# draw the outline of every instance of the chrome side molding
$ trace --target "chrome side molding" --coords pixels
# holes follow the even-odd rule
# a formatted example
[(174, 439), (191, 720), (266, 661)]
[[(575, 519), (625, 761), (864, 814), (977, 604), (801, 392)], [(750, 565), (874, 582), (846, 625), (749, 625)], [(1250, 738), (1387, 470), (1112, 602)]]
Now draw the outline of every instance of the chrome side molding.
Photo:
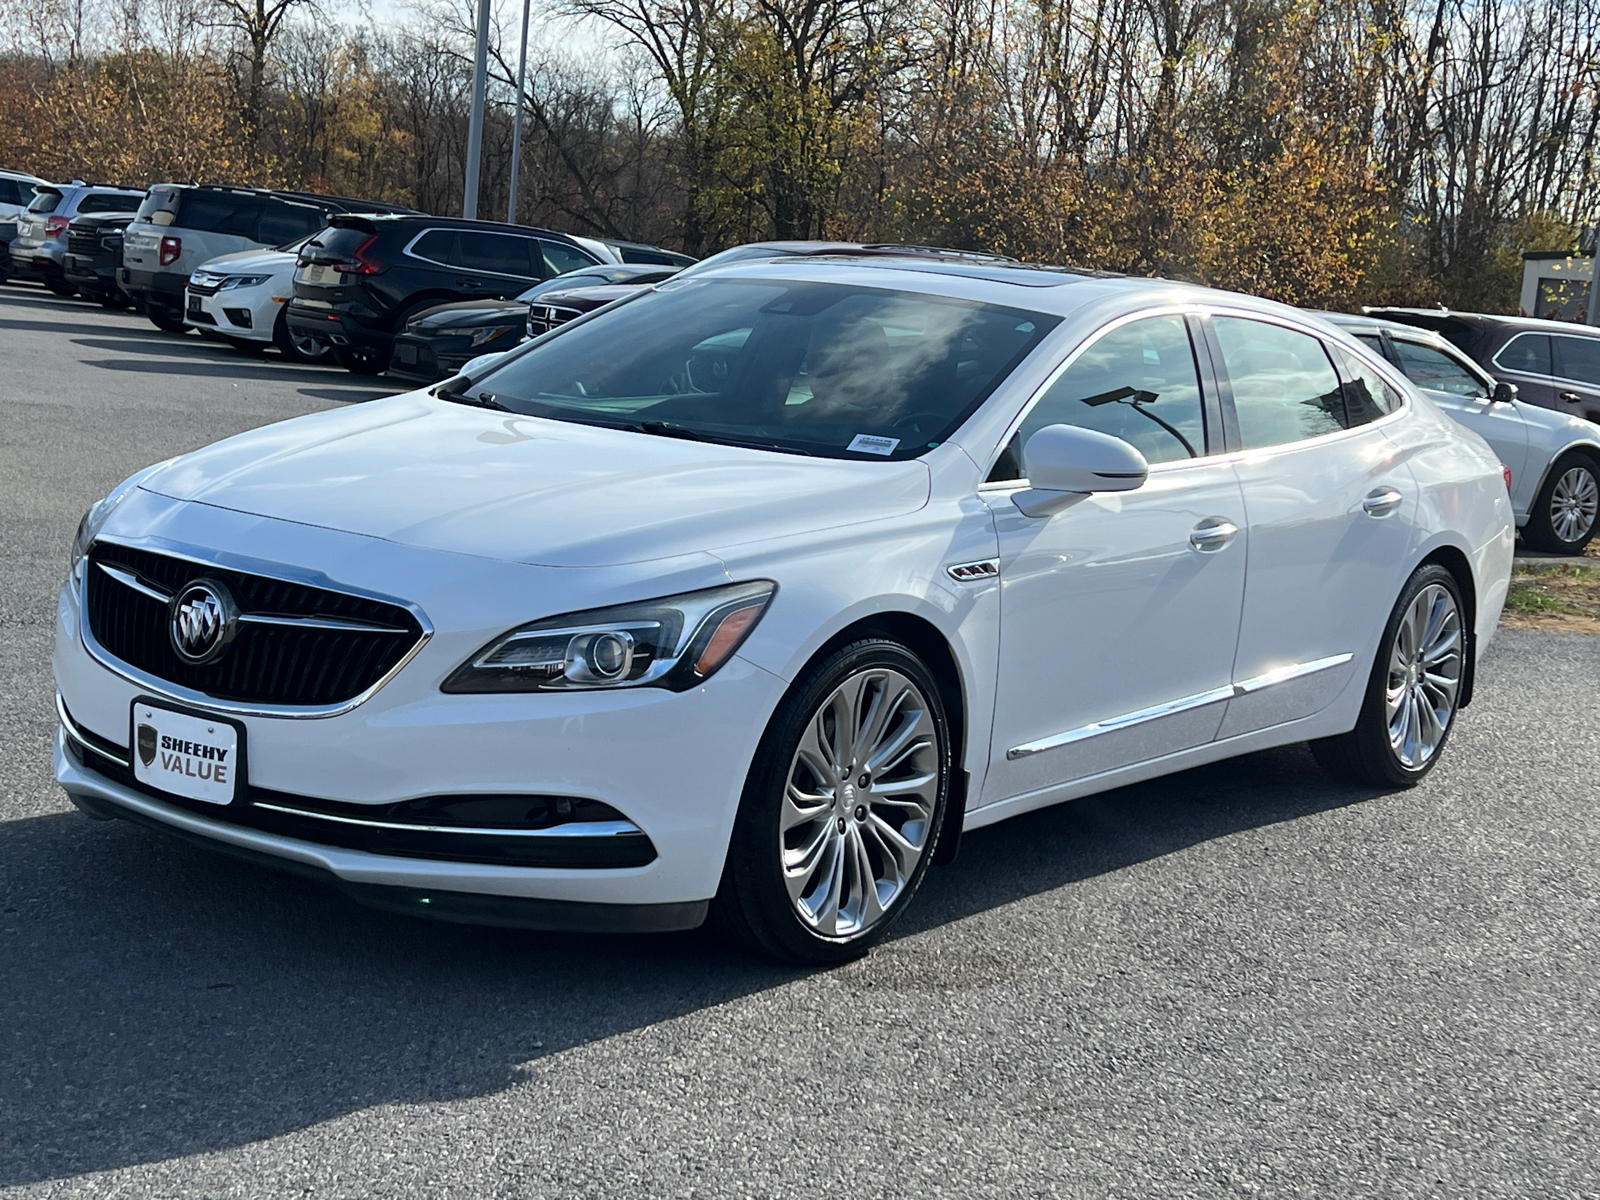
[(1290, 664), (1242, 681), (1132, 712), (1123, 714), (1009, 749), (1005, 758), (1012, 761), (1038, 753), (1249, 694), (1344, 664), (1354, 659), (1353, 653), (1344, 653), (1302, 663)]
[(67, 736), (81, 748), (108, 759), (125, 768), (131, 770), (131, 758), (119, 747), (113, 750), (110, 743), (98, 744), (90, 738), (88, 734), (78, 726), (66, 708), (63, 698), (58, 690), (55, 696), (56, 707), (60, 723)]

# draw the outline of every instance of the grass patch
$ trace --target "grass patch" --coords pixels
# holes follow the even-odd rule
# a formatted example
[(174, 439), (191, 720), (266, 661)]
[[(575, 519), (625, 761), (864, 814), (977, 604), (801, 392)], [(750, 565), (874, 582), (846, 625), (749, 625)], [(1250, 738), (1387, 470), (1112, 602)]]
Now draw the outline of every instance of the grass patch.
[(1504, 623), (1527, 627), (1556, 628), (1600, 632), (1600, 569), (1565, 565), (1521, 565), (1514, 570), (1504, 608)]

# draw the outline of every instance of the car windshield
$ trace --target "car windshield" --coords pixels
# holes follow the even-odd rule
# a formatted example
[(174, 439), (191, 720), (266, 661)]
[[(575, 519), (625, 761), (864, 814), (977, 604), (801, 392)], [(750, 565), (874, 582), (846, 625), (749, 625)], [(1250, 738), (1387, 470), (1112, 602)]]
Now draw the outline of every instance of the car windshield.
[(826, 457), (909, 459), (947, 438), (1060, 320), (1056, 317), (991, 305), (856, 285), (748, 280), (683, 280), (668, 282), (595, 318), (569, 326), (476, 381), (468, 398), (527, 414)]

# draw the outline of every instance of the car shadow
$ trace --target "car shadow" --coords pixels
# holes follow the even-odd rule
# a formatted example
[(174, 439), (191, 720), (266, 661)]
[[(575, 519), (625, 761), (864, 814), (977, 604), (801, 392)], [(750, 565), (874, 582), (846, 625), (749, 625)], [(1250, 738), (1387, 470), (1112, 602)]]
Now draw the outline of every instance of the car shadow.
[[(0, 955), (7, 982), (0, 1004), (0, 1188), (256, 1142), (379, 1104), (431, 1102), (491, 1094), (516, 1084), (532, 1060), (779, 986), (802, 973), (749, 958), (704, 932), (650, 937), (578, 937), (446, 925), (362, 909), (335, 889), (244, 864), (137, 827), (61, 813), (0, 824)], [(1361, 802), (1371, 795), (1324, 781), (1302, 746), (1252, 755), (1026, 815), (967, 835), (957, 862), (934, 870), (892, 943), (847, 970), (864, 981), (913, 968), (930, 979), (972, 970), (918, 934), (1212, 839)]]

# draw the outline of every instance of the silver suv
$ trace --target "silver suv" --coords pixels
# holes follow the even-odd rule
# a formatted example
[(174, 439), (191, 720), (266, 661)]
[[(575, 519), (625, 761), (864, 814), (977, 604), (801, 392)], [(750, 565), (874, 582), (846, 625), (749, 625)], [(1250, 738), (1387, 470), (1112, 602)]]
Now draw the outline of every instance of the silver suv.
[(38, 279), (57, 295), (69, 296), (77, 292), (77, 286), (65, 278), (63, 271), (68, 225), (75, 216), (98, 213), (131, 212), (139, 207), (145, 196), (143, 190), (110, 185), (95, 185), (76, 181), (69, 184), (35, 184), (33, 198), (17, 219), (17, 233), (10, 246), (13, 272), (20, 277)]
[(153, 185), (124, 236), (120, 286), (137, 301), (157, 328), (178, 333), (185, 332), (185, 289), (191, 273), (202, 264), (228, 253), (285, 246), (323, 227), (330, 212), (412, 211), (376, 202), (304, 193), (215, 185), (173, 183)]

